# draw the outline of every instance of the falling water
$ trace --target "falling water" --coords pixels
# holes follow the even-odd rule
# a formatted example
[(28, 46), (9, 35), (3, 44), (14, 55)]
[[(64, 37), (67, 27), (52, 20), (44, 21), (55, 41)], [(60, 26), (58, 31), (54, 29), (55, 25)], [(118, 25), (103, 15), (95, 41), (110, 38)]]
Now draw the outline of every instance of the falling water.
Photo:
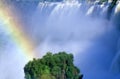
[[(119, 46), (119, 20), (118, 16), (120, 17), (119, 13), (120, 11), (119, 6), (120, 4), (117, 4), (117, 5), (114, 9), (110, 20), (107, 19), (107, 13), (109, 5), (107, 2), (100, 4), (98, 2), (88, 3), (84, 2), (84, 3), (76, 1), (68, 0), (70, 1), (56, 2), (43, 2), (45, 3), (40, 2), (34, 10), (32, 9), (27, 13), (27, 11), (26, 11), (28, 7), (26, 7), (26, 9), (22, 10), (21, 14), (23, 21), (23, 23), (27, 26), (24, 26), (25, 31), (28, 35), (36, 44), (36, 46), (35, 51), (39, 52), (38, 57), (42, 57), (46, 52), (50, 51), (54, 53), (56, 53), (60, 51), (65, 51), (69, 53), (73, 53), (75, 57), (74, 62), (80, 69), (81, 71), (84, 75), (84, 79), (119, 79), (120, 77), (119, 72), (120, 74), (120, 68), (119, 63), (120, 59)], [(16, 77), (9, 77), (9, 75), (7, 76), (11, 79), (16, 79)], [(113, 71), (119, 73), (114, 75)], [(2, 79), (6, 79), (7, 77), (5, 78), (6, 74)], [(22, 64), (18, 63), (23, 66), (23, 62)], [(26, 12), (26, 14), (25, 15), (24, 11)]]
[[(119, 51), (120, 43), (120, 38), (118, 39), (117, 48), (117, 52), (114, 58), (113, 59), (111, 67), (111, 69), (114, 73), (119, 74), (120, 72), (120, 49)], [(113, 21), (115, 25), (116, 25), (119, 30), (120, 30), (119, 28), (120, 24), (119, 22), (120, 18), (120, 3), (119, 1), (115, 8), (113, 12), (114, 16), (113, 17)]]
[(37, 7), (36, 11), (32, 17), (31, 26), (32, 37), (35, 42), (36, 40), (38, 47), (37, 45), (36, 51), (39, 51), (42, 56), (48, 51), (54, 52), (65, 51), (69, 52), (74, 54), (75, 58), (75, 63), (81, 70), (84, 75), (84, 79), (105, 79), (107, 78), (112, 79), (116, 78), (112, 72), (111, 74), (111, 70), (110, 70), (112, 62), (117, 51), (117, 42), (119, 37), (119, 33), (114, 24), (113, 19), (110, 20), (106, 19), (109, 3), (97, 4), (99, 3), (89, 3), (91, 4), (84, 3), (80, 3), (76, 1), (75, 2), (71, 2), (47, 3), (39, 3), (38, 7)]

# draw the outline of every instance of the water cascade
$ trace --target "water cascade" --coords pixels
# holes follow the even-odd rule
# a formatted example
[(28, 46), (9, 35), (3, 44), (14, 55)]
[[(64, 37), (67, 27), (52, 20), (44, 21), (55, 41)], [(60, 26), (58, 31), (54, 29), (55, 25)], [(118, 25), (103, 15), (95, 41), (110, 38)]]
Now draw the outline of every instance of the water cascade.
[[(35, 28), (32, 28), (32, 32), (33, 30), (35, 31), (31, 33), (34, 35), (32, 35), (35, 41), (37, 42), (38, 46), (36, 50), (37, 51), (44, 52), (43, 55), (48, 51), (56, 52), (61, 51), (65, 51), (72, 52), (75, 56), (75, 64), (80, 67), (84, 75), (85, 73), (84, 79), (103, 79), (110, 78), (108, 79), (120, 78), (117, 76), (116, 78), (112, 72), (111, 65), (117, 53), (117, 45), (119, 37), (119, 31), (116, 27), (115, 22), (112, 20), (115, 20), (115, 16), (111, 16), (111, 19), (107, 19), (107, 13), (109, 5), (109, 3), (98, 4), (97, 2), (88, 4), (86, 3), (80, 3), (76, 1), (75, 2), (71, 2), (49, 3), (39, 3), (39, 4), (32, 18), (31, 26), (35, 25)], [(113, 11), (112, 15), (114, 13), (114, 9)]]
[[(74, 62), (81, 70), (81, 71), (84, 75), (84, 79), (119, 79), (120, 77), (120, 63), (119, 65), (120, 59), (120, 52), (119, 48), (120, 46), (119, 31), (120, 25), (119, 21), (120, 15), (120, 4), (118, 1), (117, 4), (113, 9), (111, 13), (110, 19), (107, 18), (108, 12), (108, 8), (110, 5), (110, 1), (106, 2), (100, 3), (96, 1), (90, 3), (77, 1), (75, 0), (68, 0), (70, 1), (54, 2), (40, 2), (34, 5), (34, 9), (28, 9), (31, 11), (25, 11), (30, 7), (25, 7), (24, 10), (20, 10), (23, 8), (18, 8), (17, 7), (15, 12), (17, 15), (17, 10), (21, 11), (20, 16), (18, 16), (25, 26), (21, 26), (23, 27), (26, 34), (27, 35), (28, 35), (35, 44), (34, 52), (39, 52), (37, 57), (41, 57), (46, 54), (45, 53), (49, 51), (54, 52), (65, 51), (71, 53), (73, 53), (75, 57)], [(17, 79), (13, 75), (9, 77), (9, 75), (6, 76), (10, 70), (8, 70), (8, 71), (5, 75), (1, 76), (0, 77), (2, 79), (10, 78), (8, 79)], [(21, 65), (22, 67), (25, 62), (24, 62), (16, 62), (16, 63)], [(2, 25), (0, 25), (0, 31), (4, 31)], [(6, 53), (5, 55), (1, 61), (3, 62), (6, 58)], [(2, 62), (2, 69), (0, 67), (0, 70), (1, 70), (4, 69), (4, 65)], [(18, 57), (23, 55), (19, 54), (21, 53), (16, 53)], [(18, 58), (15, 58), (10, 61), (11, 62)], [(23, 74), (18, 75), (23, 77), (23, 79), (24, 79)], [(1, 34), (5, 34), (7, 33), (1, 32), (0, 33)], [(19, 73), (19, 69), (15, 71)], [(0, 76), (3, 73), (0, 71), (0, 72)], [(22, 7), (26, 6), (22, 5)], [(8, 52), (10, 51), (6, 51), (4, 52)], [(18, 79), (22, 79), (21, 77)], [(20, 60), (21, 58), (17, 59)], [(13, 68), (10, 69), (14, 69), (14, 66)], [(24, 59), (21, 60), (24, 61)], [(14, 46), (13, 49), (15, 48)]]

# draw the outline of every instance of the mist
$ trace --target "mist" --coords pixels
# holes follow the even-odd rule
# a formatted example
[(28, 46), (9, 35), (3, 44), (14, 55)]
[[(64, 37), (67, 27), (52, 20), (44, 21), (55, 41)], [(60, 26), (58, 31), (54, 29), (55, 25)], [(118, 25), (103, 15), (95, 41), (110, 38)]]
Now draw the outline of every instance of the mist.
[[(28, 60), (25, 58), (25, 54), (24, 56), (22, 52), (21, 54), (21, 49), (16, 45), (12, 38), (10, 33), (12, 33), (5, 30), (7, 29), (4, 27), (5, 25), (6, 24), (2, 23), (0, 25), (0, 79), (24, 79), (24, 73), (23, 69), (26, 62), (27, 64)], [(1, 23), (1, 19), (0, 21)]]
[[(33, 19), (31, 23), (35, 26), (32, 28), (33, 34), (32, 36), (35, 36), (34, 39), (37, 43), (38, 47), (37, 45), (36, 51), (38, 51), (41, 53), (38, 55), (43, 56), (46, 52), (50, 51), (54, 53), (56, 53), (60, 51), (65, 51), (69, 53), (73, 53), (75, 57), (74, 62), (80, 69), (81, 71), (84, 75), (84, 79), (107, 79), (105, 78), (114, 79), (118, 79), (120, 74), (116, 74), (112, 73), (111, 66), (113, 60), (116, 54), (117, 50), (117, 45), (119, 36), (119, 32), (115, 25), (114, 25), (112, 20), (104, 19), (106, 18), (107, 10), (108, 5), (90, 5), (75, 3), (58, 3), (54, 4), (50, 3), (46, 4), (39, 4), (39, 5), (35, 13), (32, 18)], [(42, 15), (42, 11), (43, 12), (47, 13), (45, 19)], [(43, 18), (44, 22), (40, 22)]]
[[(84, 3), (72, 2), (74, 3), (67, 2), (63, 3), (61, 2), (59, 3), (39, 3), (35, 9), (25, 14), (24, 11), (17, 17), (22, 17), (18, 20), (21, 20), (25, 26), (23, 26), (25, 32), (31, 39), (36, 45), (34, 49), (35, 52), (39, 52), (37, 58), (42, 56), (46, 54), (46, 52), (50, 52), (57, 53), (61, 51), (65, 51), (68, 53), (72, 53), (74, 56), (74, 62), (76, 66), (80, 69), (84, 76), (83, 79), (108, 79), (106, 78), (113, 79), (119, 79), (120, 77), (119, 73), (115, 74), (111, 68), (113, 61), (116, 56), (118, 50), (119, 30), (117, 27), (116, 16), (112, 16), (110, 20), (106, 19), (108, 4), (100, 4), (102, 5), (92, 4), (94, 5)], [(4, 24), (0, 24), (0, 33), (1, 37), (0, 42), (0, 79), (24, 79), (24, 74), (23, 69), (25, 65), (28, 61), (24, 55), (23, 54), (22, 55), (20, 50), (12, 40), (10, 37), (9, 33), (5, 32)], [(17, 13), (17, 8), (16, 10), (16, 15)]]

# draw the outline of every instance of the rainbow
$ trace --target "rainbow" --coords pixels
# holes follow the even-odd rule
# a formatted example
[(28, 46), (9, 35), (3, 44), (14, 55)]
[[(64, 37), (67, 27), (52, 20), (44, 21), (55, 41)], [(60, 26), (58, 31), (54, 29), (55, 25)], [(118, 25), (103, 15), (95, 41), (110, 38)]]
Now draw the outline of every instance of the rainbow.
[(1, 5), (0, 3), (0, 20), (6, 25), (4, 26), (7, 32), (10, 32), (10, 35), (13, 40), (15, 43), (20, 49), (20, 51), (21, 49), (26, 58), (30, 60), (34, 58), (35, 57), (36, 57), (35, 53), (33, 53), (33, 50), (34, 46), (32, 42), (31, 42), (27, 36), (28, 35), (25, 35), (21, 27), (22, 24), (19, 22), (18, 21), (14, 14), (13, 14), (9, 8), (5, 8), (6, 6), (1, 3), (1, 2), (0, 0)]

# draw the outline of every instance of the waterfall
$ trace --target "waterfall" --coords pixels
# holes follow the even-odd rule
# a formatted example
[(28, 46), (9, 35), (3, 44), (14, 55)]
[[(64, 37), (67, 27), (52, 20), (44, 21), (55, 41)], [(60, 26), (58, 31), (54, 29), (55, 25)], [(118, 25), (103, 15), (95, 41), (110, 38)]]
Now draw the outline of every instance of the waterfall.
[[(109, 5), (109, 3), (105, 3), (99, 4), (97, 2), (93, 3), (80, 3), (77, 1), (72, 2), (66, 1), (68, 2), (58, 2), (50, 3), (52, 2), (41, 3), (40, 2), (38, 6), (32, 17), (31, 26), (32, 28), (30, 34), (37, 45), (36, 51), (43, 52), (38, 55), (42, 56), (48, 51), (54, 52), (65, 51), (69, 52), (74, 54), (75, 58), (75, 64), (80, 68), (82, 72), (85, 76), (84, 79), (107, 79), (105, 78), (114, 79), (120, 79), (116, 77), (115, 77), (113, 73), (110, 72), (113, 70), (110, 70), (112, 62), (113, 61), (116, 54), (117, 42), (119, 37), (119, 33), (114, 24), (113, 20), (115, 19), (113, 15), (109, 21), (107, 18), (107, 12)], [(34, 29), (32, 26), (36, 27)]]
[[(84, 76), (83, 79), (119, 79), (120, 77), (120, 42), (119, 34), (120, 24), (119, 19), (120, 21), (120, 3), (118, 2), (116, 6), (113, 9), (109, 20), (106, 18), (108, 14), (108, 9), (110, 5), (111, 0), (107, 2), (99, 3), (99, 1), (87, 2), (81, 0), (82, 2), (75, 0), (64, 0), (61, 2), (38, 2), (32, 5), (28, 3), (23, 3), (25, 4), (15, 2), (13, 3), (15, 10), (16, 8), (15, 12), (25, 26), (21, 26), (23, 27), (25, 32), (31, 39), (35, 44), (36, 45), (35, 50), (35, 51), (39, 52), (37, 57), (41, 57), (44, 55), (49, 51), (54, 53), (62, 51), (65, 51), (69, 53), (73, 53), (74, 55), (74, 61), (75, 65), (79, 67)], [(22, 68), (26, 61), (23, 60), (25, 60), (23, 56), (22, 55), (23, 59), (21, 61), (21, 56), (20, 52), (18, 51), (13, 51), (12, 55), (8, 55), (9, 50), (8, 52), (7, 50), (12, 48), (8, 46), (6, 50), (4, 55), (0, 56), (2, 60), (1, 60), (0, 64), (1, 64), (3, 68), (0, 68), (0, 78), (3, 79), (9, 78), (10, 79), (16, 79), (16, 74), (15, 77), (13, 71), (17, 72), (15, 73), (20, 72), (20, 68)], [(8, 57), (15, 56), (13, 55), (18, 56), (16, 57), (11, 59), (9, 64), (4, 64), (4, 60), (7, 61), (9, 60)], [(17, 63), (19, 68), (15, 70), (12, 69), (14, 69), (13, 62)], [(4, 72), (6, 66), (9, 70), (6, 74), (1, 76), (2, 72)], [(19, 79), (24, 79), (23, 76), (23, 72), (21, 69), (22, 72), (19, 75), (18, 73)], [(0, 25), (0, 33), (1, 35), (4, 31), (2, 27), (4, 26)], [(6, 39), (5, 41), (10, 42), (5, 38), (7, 38), (6, 34), (0, 41)], [(11, 67), (10, 69), (7, 65), (11, 64), (12, 63)], [(12, 49), (16, 49), (14, 45)], [(114, 72), (118, 74), (116, 74), (112, 73)], [(19, 53), (15, 53), (15, 52), (19, 52)], [(8, 72), (12, 71), (12, 73)], [(18, 60), (17, 59), (19, 56)]]
[[(120, 72), (120, 48), (119, 50), (120, 44), (120, 38), (118, 39), (117, 48), (117, 52), (114, 58), (113, 59), (111, 67), (111, 69), (114, 73), (119, 74)], [(119, 22), (120, 18), (120, 2), (118, 2), (115, 8), (113, 14), (115, 15), (113, 17), (114, 23), (117, 27), (119, 30), (120, 24)]]

